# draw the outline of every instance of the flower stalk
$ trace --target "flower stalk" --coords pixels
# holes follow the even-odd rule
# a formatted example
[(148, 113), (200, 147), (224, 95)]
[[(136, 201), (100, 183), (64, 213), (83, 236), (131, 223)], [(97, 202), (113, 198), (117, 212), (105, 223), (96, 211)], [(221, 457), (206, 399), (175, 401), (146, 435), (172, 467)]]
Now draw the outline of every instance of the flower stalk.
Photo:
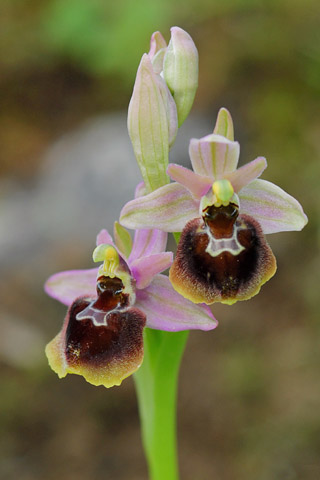
[[(188, 330), (174, 333), (144, 329), (144, 361), (141, 367), (134, 375), (141, 423), (143, 444), (148, 464), (150, 480), (178, 480), (179, 474), (177, 451), (177, 435), (176, 412), (178, 376), (181, 361), (188, 337)], [(137, 100), (137, 91), (140, 81), (139, 71), (137, 77), (128, 115), (129, 131), (135, 153), (146, 187), (147, 194), (170, 182), (168, 177), (153, 176), (153, 182), (149, 181), (148, 173), (160, 168), (167, 169), (169, 149), (174, 142), (178, 127), (184, 122), (192, 106), (198, 82), (198, 57), (197, 50), (190, 36), (180, 28), (174, 26), (171, 30), (171, 39), (168, 48), (159, 31), (152, 35), (149, 56), (152, 61), (152, 69), (149, 62), (149, 78), (157, 79), (159, 92), (167, 115), (161, 114), (164, 124), (167, 119), (167, 126), (165, 130), (169, 132), (169, 136), (160, 135), (163, 155), (159, 162), (155, 153), (146, 157), (145, 163), (140, 162), (142, 145), (155, 144), (154, 136), (150, 134), (149, 125), (153, 123), (152, 114), (144, 116), (143, 121), (144, 128), (136, 135), (132, 133), (139, 120), (145, 91)], [(159, 109), (159, 103), (150, 111)], [(143, 132), (147, 133), (143, 140)]]
[(179, 474), (177, 452), (177, 436), (176, 413), (178, 375), (181, 361), (188, 337), (188, 331), (176, 332), (176, 333), (157, 331), (146, 329), (144, 333), (144, 346), (145, 352), (144, 361), (141, 367), (134, 376), (139, 408), (143, 444), (148, 464), (150, 480), (178, 480)]

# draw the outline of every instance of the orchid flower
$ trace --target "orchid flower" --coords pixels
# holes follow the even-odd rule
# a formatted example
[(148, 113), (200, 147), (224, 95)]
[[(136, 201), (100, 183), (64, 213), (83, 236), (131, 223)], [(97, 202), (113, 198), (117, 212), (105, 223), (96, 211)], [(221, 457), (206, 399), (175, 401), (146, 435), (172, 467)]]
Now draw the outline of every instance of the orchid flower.
[(172, 264), (172, 253), (164, 252), (168, 234), (159, 230), (140, 230), (135, 233), (133, 245), (129, 233), (116, 222), (114, 229), (115, 244), (106, 229), (97, 235), (97, 246), (93, 254), (94, 261), (104, 263), (98, 268), (83, 270), (64, 271), (53, 275), (46, 281), (45, 290), (52, 297), (69, 306), (61, 332), (47, 345), (46, 352), (50, 365), (60, 378), (69, 373), (81, 374), (89, 383), (108, 387), (121, 384), (122, 380), (136, 371), (143, 361), (143, 331), (144, 327), (172, 332), (191, 329), (209, 330), (217, 327), (217, 322), (206, 305), (195, 305), (181, 296), (173, 289), (167, 276), (160, 274)]
[(301, 230), (308, 221), (299, 202), (279, 187), (265, 180), (258, 179), (267, 166), (266, 158), (260, 157), (237, 169), (239, 154), (239, 143), (234, 141), (232, 117), (226, 109), (220, 109), (213, 134), (199, 139), (191, 139), (189, 150), (193, 171), (178, 165), (170, 164), (167, 171), (174, 183), (166, 185), (143, 197), (137, 198), (127, 203), (122, 210), (119, 223), (129, 228), (157, 228), (167, 232), (182, 232), (175, 260), (171, 268), (169, 277), (175, 289), (184, 296), (194, 302), (211, 304), (218, 301), (229, 304), (250, 298), (258, 293), (262, 285), (273, 276), (276, 270), (276, 260), (263, 234), (294, 230)]

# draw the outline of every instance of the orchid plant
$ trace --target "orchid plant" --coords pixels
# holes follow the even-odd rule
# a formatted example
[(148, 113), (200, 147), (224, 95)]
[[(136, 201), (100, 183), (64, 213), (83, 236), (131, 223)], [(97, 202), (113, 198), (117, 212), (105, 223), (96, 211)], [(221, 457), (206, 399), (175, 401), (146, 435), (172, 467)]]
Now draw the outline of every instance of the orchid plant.
[[(170, 149), (174, 142), (179, 128), (187, 117), (192, 106), (198, 83), (198, 52), (191, 37), (181, 28), (173, 27), (168, 46), (159, 32), (152, 34), (149, 53), (142, 56), (128, 112), (128, 130), (143, 180), (136, 189), (135, 198), (123, 207), (119, 223), (114, 223), (114, 241), (106, 229), (98, 233), (92, 261), (102, 263), (98, 268), (60, 272), (50, 277), (45, 285), (46, 293), (69, 307), (61, 332), (47, 345), (46, 352), (51, 368), (62, 378), (68, 373), (81, 374), (90, 384), (110, 387), (120, 384), (125, 378), (134, 373), (141, 421), (143, 441), (151, 480), (177, 480), (179, 476), (176, 451), (176, 394), (179, 365), (190, 329), (211, 330), (218, 325), (208, 305), (217, 302), (232, 304), (257, 294), (263, 284), (273, 276), (276, 270), (276, 260), (263, 235), (286, 230), (301, 230), (307, 221), (301, 206), (295, 199), (274, 184), (258, 178), (266, 167), (266, 159), (260, 157), (238, 169), (239, 145), (234, 139), (232, 117), (224, 107), (219, 111), (214, 132), (203, 138), (191, 140), (189, 150), (193, 171), (168, 162)], [(166, 250), (168, 231), (174, 233), (178, 246), (176, 257)], [(133, 243), (129, 233), (124, 227), (135, 230)], [(170, 267), (169, 277), (161, 273)]]

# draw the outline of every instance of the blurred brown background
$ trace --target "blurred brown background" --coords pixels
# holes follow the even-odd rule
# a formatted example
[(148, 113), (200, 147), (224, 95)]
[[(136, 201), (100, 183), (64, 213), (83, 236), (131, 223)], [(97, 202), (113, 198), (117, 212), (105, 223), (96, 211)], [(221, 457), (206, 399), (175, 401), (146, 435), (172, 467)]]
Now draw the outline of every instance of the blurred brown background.
[(6, 480), (90, 480), (100, 479), (137, 480), (148, 479), (141, 445), (136, 403), (132, 378), (113, 390), (92, 387), (80, 377), (70, 375), (61, 382), (49, 368), (43, 352), (45, 344), (59, 331), (66, 309), (43, 294), (43, 283), (49, 275), (62, 269), (90, 267), (96, 232), (103, 227), (111, 228), (125, 202), (130, 199), (139, 176), (126, 130), (126, 111), (140, 57), (149, 47), (150, 33), (160, 29), (168, 41), (171, 25), (178, 25), (191, 33), (200, 53), (200, 83), (193, 111), (181, 130), (170, 160), (188, 165), (188, 138), (203, 136), (212, 130), (219, 107), (226, 106), (233, 115), (237, 140), (241, 142), (241, 163), (263, 154), (270, 163), (264, 178), (275, 182), (301, 201), (310, 220), (304, 231), (273, 235), (268, 238), (278, 259), (278, 273), (253, 300), (229, 307), (218, 305), (213, 308), (221, 326), (211, 333), (192, 332), (181, 369), (179, 397), (179, 436), (182, 480), (315, 480), (320, 478), (319, 277), (319, 178), (320, 9), (318, 0), (186, 0), (182, 1), (108, 0), (2, 0), (0, 7), (0, 291), (1, 313), (0, 478)]

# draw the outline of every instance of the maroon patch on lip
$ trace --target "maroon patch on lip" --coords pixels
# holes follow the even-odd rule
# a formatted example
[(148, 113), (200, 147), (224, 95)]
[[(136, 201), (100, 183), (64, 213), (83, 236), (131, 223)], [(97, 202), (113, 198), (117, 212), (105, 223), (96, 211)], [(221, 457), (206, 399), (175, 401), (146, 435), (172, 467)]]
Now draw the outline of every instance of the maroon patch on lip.
[[(130, 359), (140, 355), (143, 350), (143, 339), (142, 335), (146, 322), (146, 316), (139, 309), (128, 306), (128, 295), (123, 294), (123, 284), (118, 278), (100, 277), (97, 282), (98, 299), (92, 301), (86, 298), (79, 298), (71, 306), (68, 313), (69, 319), (66, 331), (66, 358), (69, 366), (88, 365), (101, 368), (112, 362), (130, 362)], [(106, 315), (106, 325), (95, 325), (91, 318), (76, 319), (77, 315), (90, 305), (91, 313), (97, 310)]]
[(231, 203), (227, 206), (223, 206), (217, 207), (213, 205), (206, 208), (203, 212), (203, 218), (204, 222), (208, 225), (212, 233), (216, 239), (223, 238), (230, 238), (233, 233), (233, 227), (239, 213), (236, 205)]
[(111, 361), (120, 360), (124, 361), (129, 357), (133, 357), (143, 349), (143, 341), (142, 334), (146, 321), (145, 315), (139, 310), (135, 308), (130, 308), (124, 312), (114, 311), (107, 316), (108, 326), (97, 326), (89, 319), (79, 321), (74, 317), (79, 310), (79, 304), (73, 304), (74, 309), (70, 312), (70, 316), (66, 334), (66, 357), (69, 365), (88, 364), (92, 366), (101, 367), (110, 363)]
[(209, 243), (209, 237), (205, 230), (207, 224), (215, 238), (228, 238), (230, 231), (228, 227), (228, 215), (218, 212), (218, 216), (214, 218), (205, 218), (205, 222), (198, 218), (190, 221), (182, 232), (175, 260), (170, 272), (170, 279), (177, 290), (188, 298), (198, 303), (203, 302), (210, 304), (217, 301), (224, 301), (229, 302), (247, 299), (259, 292), (260, 286), (274, 274), (275, 268), (275, 259), (271, 250), (264, 237), (261, 227), (252, 217), (245, 215), (236, 216), (231, 215), (229, 219), (232, 229), (234, 224), (237, 231), (237, 237), (239, 242), (245, 249), (235, 256), (228, 251), (223, 252), (216, 256), (212, 256), (206, 250)]
[(123, 293), (124, 286), (122, 281), (116, 277), (112, 278), (103, 276), (100, 276), (97, 280), (97, 294), (98, 296), (94, 304), (94, 308), (106, 312), (110, 311), (116, 308), (121, 308), (125, 307), (129, 305), (129, 296)]

